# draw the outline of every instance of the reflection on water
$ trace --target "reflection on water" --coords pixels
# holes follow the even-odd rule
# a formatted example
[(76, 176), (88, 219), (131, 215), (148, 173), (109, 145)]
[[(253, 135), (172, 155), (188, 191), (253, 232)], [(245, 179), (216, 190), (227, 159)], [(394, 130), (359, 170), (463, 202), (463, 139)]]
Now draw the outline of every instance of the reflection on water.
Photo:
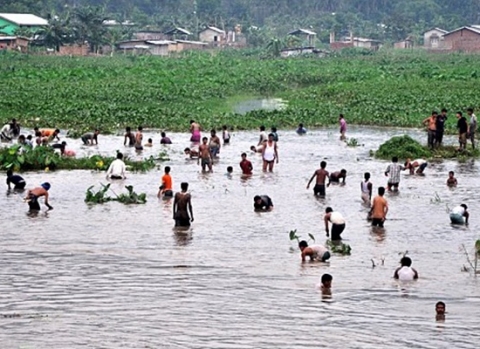
[[(361, 205), (360, 184), (364, 172), (371, 172), (374, 191), (387, 182), (384, 173), (387, 163), (370, 159), (367, 153), (399, 130), (372, 130), (350, 127), (349, 134), (366, 146), (355, 148), (346, 147), (331, 130), (311, 131), (301, 138), (292, 131), (280, 131), (280, 162), (271, 174), (262, 174), (260, 155), (248, 155), (254, 166), (254, 175), (243, 179), (239, 166), (240, 154), (259, 138), (256, 133), (232, 133), (231, 146), (223, 148), (213, 173), (203, 174), (195, 161), (185, 161), (183, 150), (189, 142), (189, 134), (169, 134), (175, 144), (161, 148), (159, 132), (146, 132), (145, 137), (154, 139), (154, 147), (137, 155), (132, 148), (123, 149), (123, 137), (99, 137), (100, 147), (82, 147), (79, 140), (69, 140), (68, 144), (79, 154), (99, 152), (111, 156), (118, 149), (135, 158), (154, 155), (166, 148), (172, 160), (165, 164), (172, 168), (174, 190), (178, 191), (182, 181), (189, 182), (195, 220), (187, 231), (174, 230), (171, 201), (156, 198), (163, 168), (144, 174), (129, 174), (125, 183), (111, 183), (115, 193), (124, 192), (124, 185), (133, 185), (136, 192), (148, 192), (147, 205), (127, 206), (114, 202), (92, 206), (84, 204), (85, 189), (105, 182), (104, 173), (90, 171), (25, 173), (28, 188), (47, 180), (52, 184), (51, 202), (55, 209), (34, 217), (26, 216), (27, 206), (17, 195), (0, 195), (0, 214), (3, 219), (0, 237), (0, 314), (21, 316), (0, 318), (1, 348), (215, 348), (317, 348), (326, 343), (333, 348), (441, 348), (451, 342), (457, 348), (474, 348), (479, 339), (480, 298), (478, 280), (460, 270), (466, 262), (459, 245), (473, 246), (480, 226), (475, 218), (480, 210), (478, 184), (478, 163), (460, 164), (449, 161), (427, 168), (425, 178), (403, 175), (399, 194), (386, 194), (390, 209), (384, 230), (372, 229), (366, 219), (368, 208)], [(302, 263), (296, 244), (289, 241), (288, 232), (294, 229), (305, 238), (311, 233), (322, 243), (325, 238), (323, 214), (328, 205), (343, 213), (348, 225), (342, 236), (352, 248), (352, 256), (333, 255), (329, 263)], [(329, 170), (346, 168), (349, 174), (346, 185), (328, 187), (326, 198), (319, 200), (305, 186), (313, 172), (326, 156)], [(401, 256), (407, 249), (421, 277), (416, 283), (400, 286), (391, 278)], [(470, 226), (459, 229), (450, 226), (446, 205), (451, 207), (465, 201), (472, 213)], [(253, 212), (253, 195), (269, 194), (275, 205), (274, 211), (262, 214)], [(446, 302), (450, 313), (441, 332), (436, 327), (434, 306), (439, 299)], [(325, 300), (316, 286), (322, 274), (327, 272), (333, 276), (332, 297)], [(453, 191), (445, 186), (448, 170), (455, 170), (460, 185)], [(224, 175), (227, 165), (235, 169), (230, 179)], [(424, 133), (409, 131), (414, 137), (424, 139)], [(26, 320), (29, 313), (41, 316)], [(456, 143), (454, 136), (446, 141)]]
[(259, 99), (253, 99), (242, 101), (233, 106), (233, 110), (235, 113), (243, 115), (249, 112), (257, 110), (265, 110), (269, 111), (276, 110), (282, 110), (287, 107), (287, 103), (285, 100), (278, 98), (261, 98)]

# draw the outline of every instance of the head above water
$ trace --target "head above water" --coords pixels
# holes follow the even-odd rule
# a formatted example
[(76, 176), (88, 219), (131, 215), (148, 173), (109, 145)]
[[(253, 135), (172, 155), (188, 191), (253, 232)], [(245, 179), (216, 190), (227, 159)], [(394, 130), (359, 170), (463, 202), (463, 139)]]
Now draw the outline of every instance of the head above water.
[(186, 182), (182, 182), (181, 185), (181, 190), (185, 192), (186, 191), (188, 190), (189, 184)]
[(261, 125), (263, 126), (260, 126), (260, 131), (265, 131), (265, 126)]
[(227, 126), (225, 125), (223, 125), (222, 128), (222, 130), (227, 130)]
[(385, 188), (383, 187), (379, 187), (378, 190), (378, 195), (383, 196), (385, 193)]
[(164, 172), (167, 174), (169, 174), (171, 170), (170, 166), (167, 166), (164, 168)]
[(60, 130), (59, 129), (55, 129), (54, 132), (54, 134), (59, 134), (60, 132)]
[(325, 210), (325, 211), (327, 214), (333, 212), (333, 211), (332, 207), (327, 207)]
[(298, 247), (299, 245), (300, 250), (302, 250), (302, 252), (304, 248), (308, 247), (308, 245), (307, 241), (303, 240), (301, 242), (300, 240)]
[(410, 267), (412, 264), (412, 260), (408, 257), (405, 256), (401, 258), (400, 264), (403, 266)]
[(442, 108), (441, 113), (444, 114), (448, 112), (449, 111), (445, 108)]
[(143, 131), (143, 127), (141, 126), (139, 126), (138, 129), (138, 131)]
[(43, 184), (42, 182), (41, 187), (44, 188), (47, 192), (51, 187), (50, 183), (46, 182), (44, 183)]
[(212, 137), (216, 135), (216, 130), (214, 129), (212, 129), (211, 132), (210, 131)]
[(228, 166), (227, 169), (227, 173), (232, 173), (233, 171), (233, 167), (232, 166)]
[(468, 208), (469, 207), (465, 204), (461, 204), (460, 206), (464, 208), (466, 211)]
[(166, 137), (166, 133), (165, 132), (161, 132), (161, 136), (162, 138)]
[(325, 169), (327, 165), (326, 161), (321, 161), (320, 165), (322, 169)]
[(129, 133), (131, 132), (131, 127), (127, 126), (126, 128), (126, 132)]
[(300, 123), (298, 126), (299, 128), (303, 128), (304, 127), (303, 123)]
[(277, 132), (277, 128), (273, 126), (271, 128), (271, 132)]
[(438, 315), (442, 315), (444, 314), (446, 310), (446, 306), (444, 302), (440, 301), (438, 302), (437, 302), (435, 306), (436, 312)]
[(462, 111), (461, 113), (460, 111), (456, 113), (457, 118), (461, 118), (463, 116)]
[(268, 135), (269, 140), (272, 141), (273, 141), (275, 136), (273, 135), (275, 134), (271, 133)]
[(393, 163), (397, 163), (398, 162), (398, 158), (399, 157), (396, 156), (392, 157), (392, 161)]
[(6, 175), (7, 173), (7, 177), (11, 177), (13, 174), (13, 172), (10, 168), (8, 171), (7, 169)]
[(348, 172), (344, 169), (341, 169), (340, 173), (342, 174), (340, 175), (346, 175), (347, 173)]
[(208, 138), (207, 137), (203, 137), (202, 140), (203, 143), (206, 144), (208, 140)]
[(256, 203), (260, 203), (262, 200), (262, 198), (258, 195), (257, 194), (254, 198), (254, 202)]
[(147, 142), (149, 143), (153, 143), (153, 141), (150, 137)]
[(244, 160), (245, 159), (247, 158), (247, 154), (246, 153), (242, 153), (241, 156)]
[(343, 114), (339, 114), (339, 119), (343, 119), (344, 117), (344, 115)]
[(434, 110), (434, 112), (433, 110), (431, 115), (434, 116), (438, 116), (438, 112)]
[(365, 172), (367, 173), (364, 173), (364, 179), (367, 181), (370, 179), (371, 175), (369, 172)]
[(250, 150), (255, 151), (256, 151), (256, 148), (253, 144), (250, 148)]
[(450, 177), (454, 177), (454, 171), (449, 171), (449, 175)]
[(333, 282), (333, 277), (329, 274), (323, 274), (321, 278), (321, 282), (324, 287), (330, 288), (331, 286), (332, 280)]
[(191, 151), (190, 148), (189, 149), (188, 147), (184, 149), (184, 153), (186, 154), (190, 154)]
[(117, 152), (116, 158), (120, 160), (124, 159), (123, 158), (123, 153), (119, 152)]

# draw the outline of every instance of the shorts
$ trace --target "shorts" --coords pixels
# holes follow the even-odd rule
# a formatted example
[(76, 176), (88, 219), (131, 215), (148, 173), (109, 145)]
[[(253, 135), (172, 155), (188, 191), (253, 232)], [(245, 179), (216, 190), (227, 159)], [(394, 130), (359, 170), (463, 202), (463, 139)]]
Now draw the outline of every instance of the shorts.
[(391, 183), (389, 182), (387, 184), (388, 190), (391, 190), (392, 186), (393, 187), (397, 189), (398, 189), (399, 186), (399, 182), (395, 183)]
[(201, 161), (202, 166), (209, 166), (210, 164), (210, 159), (208, 158), (202, 158)]
[(362, 193), (361, 196), (362, 201), (366, 204), (369, 204), (370, 206), (370, 197), (369, 193)]
[(424, 170), (428, 165), (428, 163), (426, 162), (424, 163), (423, 164), (419, 166), (419, 170), (421, 171), (425, 171)]
[(173, 191), (171, 190), (166, 190), (163, 194), (164, 197), (173, 197)]
[(28, 198), (28, 200), (29, 210), (34, 211), (40, 211), (41, 208), (38, 201), (38, 197), (34, 196), (35, 195), (30, 195)]
[(384, 226), (384, 220), (382, 219), (376, 218), (372, 218), (372, 226), (379, 227), (383, 228)]
[(230, 139), (224, 139), (224, 144), (229, 144)]
[(332, 224), (331, 235), (331, 239), (335, 241), (336, 240), (341, 240), (341, 234), (344, 230), (346, 226), (345, 224)]
[(133, 147), (135, 147), (135, 150), (140, 151), (144, 149), (142, 145), (137, 145), (137, 144)]
[(455, 213), (451, 213), (450, 216), (451, 223), (454, 224), (462, 225), (465, 224), (465, 221), (463, 216), (459, 214)]
[(25, 189), (26, 184), (25, 180), (24, 182), (20, 182), (16, 184), (15, 183), (14, 189), (17, 190), (21, 190)]
[(326, 194), (325, 185), (323, 184), (316, 184), (313, 190), (315, 195), (325, 196)]
[(180, 227), (189, 227), (191, 225), (190, 220), (189, 218), (176, 218), (175, 221), (175, 226)]
[(322, 255), (321, 259), (323, 263), (324, 262), (328, 260), (329, 258), (330, 260), (331, 255), (329, 251), (327, 251)]
[(81, 137), (81, 139), (84, 144), (84, 145), (88, 145), (89, 143), (89, 139), (85, 137)]
[(121, 176), (113, 175), (109, 177), (111, 178), (109, 179), (116, 180), (120, 180), (124, 178)]
[(459, 135), (459, 143), (464, 144), (467, 142), (467, 133), (463, 133)]
[(220, 149), (219, 147), (210, 147), (210, 152), (212, 156), (212, 157), (216, 157), (219, 153)]

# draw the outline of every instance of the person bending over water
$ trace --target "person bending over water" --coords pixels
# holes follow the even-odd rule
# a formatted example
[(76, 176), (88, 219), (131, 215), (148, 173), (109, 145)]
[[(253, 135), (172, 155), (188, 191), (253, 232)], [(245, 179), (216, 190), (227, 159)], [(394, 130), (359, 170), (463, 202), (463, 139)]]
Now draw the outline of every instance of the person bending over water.
[(305, 262), (307, 256), (308, 257), (309, 257), (311, 261), (317, 260), (319, 261), (326, 262), (331, 256), (330, 252), (325, 246), (321, 245), (316, 245), (308, 246), (307, 242), (303, 240), (299, 242), (299, 246), (301, 253), (302, 262)]
[(400, 262), (401, 266), (395, 270), (394, 274), (394, 278), (399, 280), (402, 281), (412, 281), (418, 279), (418, 273), (415, 269), (411, 267), (412, 263), (412, 260), (408, 257), (403, 257)]
[(469, 213), (467, 210), (468, 208), (466, 204), (462, 204), (453, 208), (450, 214), (450, 219), (452, 224), (461, 225), (465, 224), (468, 225)]
[(361, 198), (364, 204), (368, 206), (372, 205), (371, 204), (372, 193), (373, 187), (372, 183), (370, 181), (370, 174), (371, 173), (367, 172), (364, 175), (364, 181), (361, 182)]
[(173, 191), (172, 178), (170, 174), (171, 167), (167, 166), (166, 166), (164, 170), (164, 174), (162, 177), (162, 183), (160, 187), (159, 186), (159, 191), (157, 195), (160, 198), (162, 196), (166, 198), (170, 198), (173, 197)]
[(209, 171), (212, 172), (213, 159), (210, 150), (208, 143), (207, 145), (208, 138), (203, 136), (202, 143), (199, 147), (199, 157), (197, 161), (197, 165), (198, 163), (199, 165), (201, 160), (202, 171), (206, 171), (206, 167), (208, 167)]
[(12, 170), (7, 170), (7, 176), (6, 183), (8, 187), (9, 191), (11, 188), (11, 184), (15, 185), (14, 186), (13, 190), (21, 190), (25, 189), (26, 183), (23, 177), (22, 177), (18, 175), (13, 175), (13, 174)]
[(29, 210), (32, 211), (40, 211), (41, 208), (38, 199), (43, 196), (45, 205), (47, 206), (50, 211), (54, 208), (48, 203), (49, 194), (48, 192), (51, 186), (48, 182), (44, 183), (40, 185), (42, 186), (27, 191), (27, 193), (25, 199), (29, 206)]
[(189, 184), (184, 181), (181, 185), (181, 192), (178, 192), (175, 194), (173, 208), (173, 218), (175, 221), (175, 227), (189, 227), (194, 220), (192, 207), (191, 200), (191, 195), (187, 192)]
[(457, 185), (458, 183), (456, 178), (454, 176), (454, 171), (450, 171), (449, 174), (449, 176), (446, 183), (447, 183), (447, 186), (452, 187), (458, 186)]
[(346, 225), (344, 217), (338, 212), (334, 211), (331, 207), (327, 207), (325, 211), (326, 213), (324, 217), (326, 236), (330, 237), (329, 222), (332, 223), (331, 233), (331, 237), (332, 241), (337, 241), (342, 239), (341, 235), (344, 230)]
[(388, 205), (387, 201), (384, 197), (385, 191), (385, 187), (378, 187), (378, 195), (374, 198), (372, 203), (372, 207), (370, 211), (369, 216), (372, 220), (372, 226), (377, 226), (383, 228), (387, 213), (388, 213)]
[(274, 140), (274, 136), (273, 134), (269, 134), (268, 139), (268, 141), (264, 143), (263, 152), (262, 150), (263, 166), (263, 171), (266, 172), (268, 167), (268, 172), (273, 172), (274, 163), (276, 162), (278, 164), (279, 160), (277, 146), (276, 142)]
[(254, 197), (254, 210), (257, 211), (269, 211), (273, 210), (274, 206), (272, 201), (270, 197), (266, 195), (262, 195), (260, 196), (258, 195)]
[(315, 186), (313, 190), (314, 191), (314, 195), (318, 195), (324, 197), (326, 194), (325, 188), (325, 184), (326, 178), (330, 177), (329, 176), (329, 172), (325, 170), (327, 164), (324, 160), (320, 164), (320, 169), (317, 169), (312, 176), (308, 183), (306, 188), (309, 189), (310, 185), (314, 178), (316, 178), (316, 182)]
[[(415, 173), (421, 175), (424, 171), (425, 169), (428, 165), (427, 161), (423, 159), (419, 159), (412, 161), (410, 160), (412, 159), (407, 159), (407, 160), (404, 165), (405, 170), (409, 170), (410, 174), (412, 175)], [(416, 173), (415, 171), (417, 168)]]
[(190, 141), (194, 143), (199, 143), (201, 140), (201, 129), (200, 124), (196, 123), (194, 120), (190, 120), (190, 127), (191, 137)]
[(199, 157), (199, 153), (198, 150), (194, 149), (191, 149), (187, 147), (187, 148), (184, 149), (184, 153), (189, 156), (190, 159), (197, 158)]
[(328, 186), (331, 184), (329, 183), (340, 183), (340, 180), (342, 180), (342, 184), (345, 184), (346, 177), (347, 175), (347, 171), (344, 169), (340, 170), (342, 171), (337, 171), (330, 174)]
[(83, 135), (82, 135), (81, 139), (84, 145), (94, 145), (94, 142), (97, 146), (98, 144), (98, 136), (100, 132), (97, 128), (93, 133), (87, 133)]
[(253, 144), (250, 148), (251, 151), (255, 153), (263, 153), (263, 146), (259, 146), (255, 147)]

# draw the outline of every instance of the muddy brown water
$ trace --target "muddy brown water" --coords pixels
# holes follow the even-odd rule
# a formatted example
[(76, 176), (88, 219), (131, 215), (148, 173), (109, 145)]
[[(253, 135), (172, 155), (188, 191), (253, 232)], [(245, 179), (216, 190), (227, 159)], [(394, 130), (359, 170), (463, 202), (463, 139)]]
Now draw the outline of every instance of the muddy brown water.
[[(238, 164), (241, 152), (257, 141), (256, 132), (234, 132), (230, 146), (221, 149), (221, 157), (212, 174), (202, 174), (196, 163), (185, 159), (183, 149), (189, 145), (187, 134), (170, 134), (174, 144), (165, 148), (159, 145), (159, 133), (150, 133), (156, 146), (143, 152), (148, 156), (166, 148), (172, 160), (162, 164), (171, 166), (175, 191), (183, 180), (190, 183), (195, 220), (189, 232), (173, 231), (172, 202), (157, 200), (156, 195), (162, 171), (157, 169), (144, 174), (130, 174), (125, 182), (112, 184), (113, 191), (120, 192), (125, 184), (134, 185), (136, 192), (148, 192), (147, 205), (127, 206), (114, 202), (90, 207), (83, 202), (86, 188), (93, 184), (106, 183), (103, 172), (67, 171), (25, 174), (29, 187), (47, 180), (52, 184), (51, 203), (56, 209), (33, 218), (26, 214), (27, 207), (18, 195), (1, 195), (0, 274), (0, 348), (293, 348), (445, 348), (476, 348), (480, 338), (480, 284), (474, 276), (461, 270), (466, 261), (459, 247), (465, 243), (470, 250), (478, 237), (479, 219), (478, 162), (459, 163), (450, 161), (432, 164), (427, 168), (425, 177), (403, 175), (399, 195), (388, 195), (390, 210), (385, 231), (373, 231), (365, 220), (366, 212), (360, 201), (360, 182), (365, 171), (371, 171), (375, 188), (386, 183), (383, 173), (388, 162), (371, 159), (367, 153), (392, 135), (403, 134), (404, 130), (351, 128), (347, 136), (357, 138), (364, 146), (349, 148), (339, 141), (337, 129), (313, 130), (301, 137), (290, 130), (280, 130), (279, 152), (280, 162), (271, 174), (262, 174), (260, 155), (249, 154), (254, 166), (254, 176), (247, 180), (241, 178)], [(327, 205), (343, 213), (348, 223), (343, 238), (352, 248), (352, 256), (333, 255), (329, 264), (301, 263), (295, 244), (289, 241), (288, 231), (296, 228), (300, 235), (314, 234), (318, 242), (324, 243), (323, 211)], [(324, 200), (314, 198), (306, 183), (320, 161), (325, 159), (330, 171), (348, 169), (347, 185), (330, 187)], [(391, 278), (401, 256), (407, 249), (421, 277), (416, 283), (400, 285)], [(96, 153), (111, 154), (117, 149), (123, 149), (121, 137), (102, 136), (99, 147), (82, 148), (79, 140), (69, 140), (69, 144), (79, 155)], [(446, 209), (463, 202), (469, 206), (472, 217), (470, 227), (451, 227)], [(272, 213), (253, 213), (253, 196), (257, 194), (270, 194), (276, 207)], [(324, 300), (316, 287), (322, 273), (333, 274), (333, 297)], [(436, 323), (434, 307), (438, 299), (447, 303), (447, 314), (445, 323)], [(459, 188), (449, 189), (445, 186), (448, 170), (456, 171)], [(412, 136), (424, 140), (425, 133), (407, 130)], [(235, 167), (231, 179), (225, 174), (228, 165)], [(442, 201), (434, 201), (436, 192)], [(124, 152), (136, 155), (131, 148)], [(372, 258), (378, 266), (372, 269)]]

